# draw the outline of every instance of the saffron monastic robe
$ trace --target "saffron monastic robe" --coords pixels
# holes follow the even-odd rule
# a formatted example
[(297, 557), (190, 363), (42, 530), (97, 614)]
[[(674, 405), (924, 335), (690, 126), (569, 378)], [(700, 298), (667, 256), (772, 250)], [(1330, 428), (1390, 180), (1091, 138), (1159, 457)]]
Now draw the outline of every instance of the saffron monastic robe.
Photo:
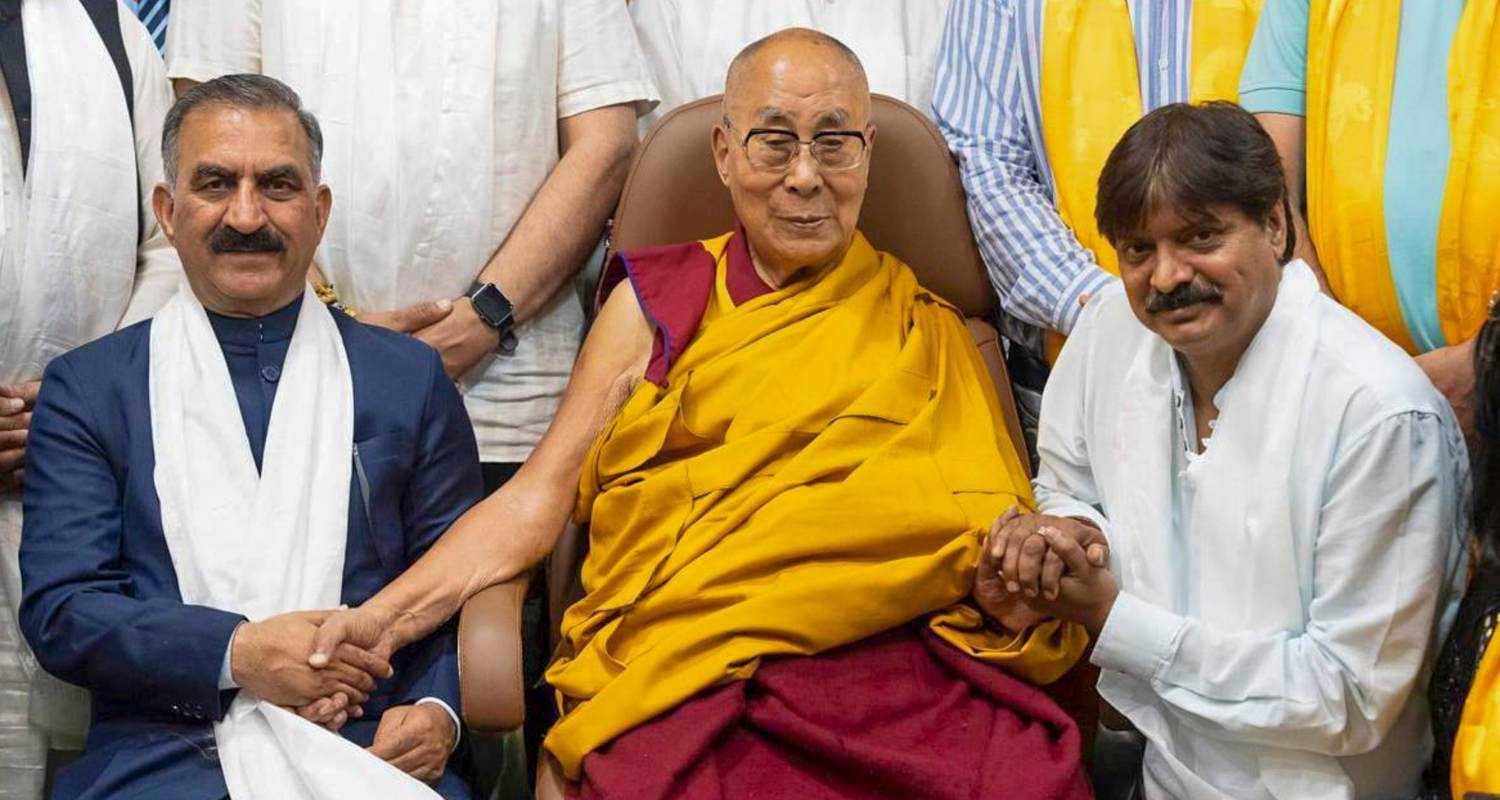
[[(1088, 796), (1078, 761), (1077, 727), (1032, 685), (1055, 681), (1079, 658), (1087, 637), (1080, 627), (1051, 621), (1014, 635), (986, 627), (977, 609), (965, 604), (984, 535), (996, 515), (1017, 504), (1031, 507), (1029, 485), (1005, 428), (989, 376), (956, 310), (919, 286), (909, 267), (857, 236), (840, 263), (798, 278), (777, 291), (732, 290), (747, 279), (748, 249), (739, 233), (703, 242), (626, 253), (618, 262), (657, 331), (657, 350), (644, 381), (595, 443), (583, 474), (576, 517), (590, 525), (590, 552), (582, 573), (586, 596), (566, 612), (561, 649), (548, 674), (565, 713), (545, 742), (570, 778), (609, 773), (607, 742), (630, 750), (629, 731), (649, 731), (706, 705), (737, 716), (715, 689), (760, 677), (758, 671), (804, 687), (806, 675), (786, 674), (786, 666), (829, 658), (880, 658), (893, 647), (927, 662), (952, 656), (985, 674), (971, 695), (1005, 720), (956, 711), (939, 726), (977, 723), (966, 739), (981, 753), (998, 740), (1032, 741), (1024, 757), (971, 761), (977, 787), (1001, 772), (1048, 773), (1032, 796)], [(872, 681), (867, 692), (930, 692), (935, 705), (946, 687), (977, 685), (949, 665), (922, 679), (900, 670), (887, 686)], [(838, 769), (861, 764), (856, 740), (873, 734), (824, 719), (824, 731), (842, 743)], [(700, 751), (668, 765), (635, 758), (630, 772), (681, 771), (705, 756)], [(666, 783), (659, 796), (698, 796), (684, 784)], [(827, 749), (802, 741), (799, 757), (821, 760)], [(875, 715), (861, 725), (901, 724)], [(873, 702), (855, 692), (845, 703)]]

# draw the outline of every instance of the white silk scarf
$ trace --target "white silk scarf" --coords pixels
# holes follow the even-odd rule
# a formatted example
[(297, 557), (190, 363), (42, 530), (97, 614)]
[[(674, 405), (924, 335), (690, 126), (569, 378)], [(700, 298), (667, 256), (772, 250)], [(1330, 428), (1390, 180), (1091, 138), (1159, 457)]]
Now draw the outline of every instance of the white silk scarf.
[[(160, 501), (162, 525), (183, 601), (239, 612), (256, 621), (291, 611), (334, 607), (340, 600), (347, 531), (347, 496), (352, 466), (353, 416), (352, 381), (343, 342), (333, 318), (308, 289), (304, 293), (273, 406), (260, 473), (256, 469), (224, 356), (202, 305), (185, 284), (152, 322), (149, 351), (150, 401), (155, 464), (154, 481)], [(374, 797), (401, 800), (437, 797), (431, 789), (350, 742), (242, 689), (214, 730), (229, 794), (237, 800), (363, 800)]]
[[(20, 4), (32, 104), (30, 162), (23, 178), (20, 161), (9, 155), (0, 159), (0, 384), (38, 380), (51, 358), (114, 329), (129, 304), (137, 267), (137, 191), (136, 145), (117, 72), (82, 3), (28, 0)], [(17, 557), (22, 528), (20, 494), (0, 495), (0, 601), (9, 606), (0, 613), (0, 732), (0, 737), (21, 736), (61, 749), (81, 747), (88, 722), (88, 694), (43, 672), (22, 640), (13, 616), (20, 603), (21, 585)], [(0, 768), (0, 799), (41, 797), (40, 779), (19, 779), (17, 764), (25, 764), (30, 775), (42, 775), (45, 746), (34, 760), (21, 754), (28, 746), (7, 740), (0, 751), (8, 754)]]

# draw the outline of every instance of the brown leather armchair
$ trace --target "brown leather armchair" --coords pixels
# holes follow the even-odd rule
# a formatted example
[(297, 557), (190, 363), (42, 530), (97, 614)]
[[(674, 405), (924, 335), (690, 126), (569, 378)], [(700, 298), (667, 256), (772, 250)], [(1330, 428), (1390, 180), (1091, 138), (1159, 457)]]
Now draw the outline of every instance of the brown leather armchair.
[[(990, 370), (1014, 442), (1024, 442), (998, 335), (986, 320), (997, 301), (971, 233), (959, 174), (939, 130), (917, 109), (887, 96), (874, 95), (873, 115), (876, 132), (867, 194), (858, 225), (876, 248), (895, 254), (912, 267), (922, 284), (959, 307)], [(651, 129), (638, 151), (615, 214), (612, 243), (617, 250), (708, 238), (732, 229), (734, 222), (729, 193), (720, 183), (710, 152), (710, 131), (720, 117), (720, 96), (712, 96), (674, 109)], [(520, 652), (520, 608), (526, 592), (525, 578), (486, 589), (470, 600), (461, 613), (459, 632), (460, 676), (464, 716), (471, 728), (487, 732), (517, 728), (524, 718)], [(548, 565), (554, 635), (560, 613), (577, 595), (577, 576), (586, 539), (574, 528), (561, 539)], [(1079, 722), (1086, 740), (1091, 739), (1097, 717), (1096, 671), (1084, 661), (1048, 690)]]

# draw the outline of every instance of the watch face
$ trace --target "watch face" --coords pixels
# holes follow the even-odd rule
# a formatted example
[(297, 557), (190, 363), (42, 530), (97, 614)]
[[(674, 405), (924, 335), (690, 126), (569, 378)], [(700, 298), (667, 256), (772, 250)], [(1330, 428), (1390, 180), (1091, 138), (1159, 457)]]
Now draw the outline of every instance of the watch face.
[(490, 326), (499, 329), (508, 325), (512, 311), (511, 304), (493, 284), (485, 284), (471, 295), (471, 300), (478, 315)]

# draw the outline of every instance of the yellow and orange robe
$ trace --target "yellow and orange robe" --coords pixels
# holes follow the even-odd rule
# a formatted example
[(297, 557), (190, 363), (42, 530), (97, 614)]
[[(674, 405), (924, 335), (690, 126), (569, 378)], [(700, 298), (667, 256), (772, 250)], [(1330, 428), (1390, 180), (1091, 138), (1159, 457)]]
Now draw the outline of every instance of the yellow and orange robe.
[[(595, 443), (583, 472), (576, 517), (589, 525), (589, 554), (582, 574), (585, 597), (566, 612), (559, 651), (547, 674), (564, 714), (544, 743), (570, 778), (584, 777), (585, 798), (641, 794), (640, 785), (589, 794), (592, 776), (628, 772), (637, 783), (654, 765), (633, 761), (626, 771), (607, 769), (620, 738), (691, 712), (695, 701), (726, 687), (756, 695), (758, 671), (848, 655), (880, 637), (906, 631), (909, 646), (940, 647), (982, 667), (1008, 689), (976, 689), (1006, 720), (969, 736), (981, 750), (1000, 738), (1028, 754), (994, 766), (976, 761), (974, 781), (999, 770), (1047, 772), (1041, 796), (1084, 797), (1076, 727), (1032, 686), (1055, 681), (1077, 661), (1087, 641), (1080, 627), (1051, 620), (1014, 636), (989, 628), (967, 602), (983, 536), (996, 515), (1015, 505), (1031, 506), (1029, 487), (984, 366), (956, 310), (918, 285), (910, 269), (857, 235), (841, 261), (771, 291), (755, 278), (742, 232), (697, 243), (625, 253), (617, 263), (658, 332), (657, 351), (644, 381)], [(830, 758), (836, 771), (855, 771), (820, 747), (803, 742), (787, 764)], [(827, 719), (821, 731), (851, 741), (872, 733)], [(899, 691), (895, 683), (871, 675), (870, 689)], [(696, 796), (681, 785), (668, 785), (662, 796)], [(703, 767), (706, 751), (681, 756)], [(858, 713), (870, 695), (841, 710)], [(942, 708), (940, 696), (918, 705)], [(603, 293), (620, 278), (607, 273)]]
[[(1439, 4), (1412, 7), (1409, 17), (1398, 0), (1314, 0), (1309, 6), (1306, 35), (1306, 166), (1308, 225), (1325, 273), (1337, 299), (1413, 354), (1470, 340), (1486, 318), (1490, 296), (1500, 287), (1500, 3), (1469, 0), (1457, 14), (1442, 76), (1424, 95), (1446, 100), (1446, 118), (1416, 119), (1393, 114), (1404, 73), (1398, 68), (1398, 42), (1407, 26), (1434, 26)], [(1439, 198), (1427, 191), (1400, 194), (1412, 185), (1391, 178), (1399, 160), (1419, 157), (1402, 146), (1446, 129), (1448, 156)], [(1426, 240), (1426, 222), (1429, 211), (1436, 211), (1436, 241)]]
[[(1046, 0), (1043, 17), (1039, 89), (1042, 135), (1055, 184), (1057, 213), (1104, 271), (1119, 275), (1116, 251), (1098, 230), (1095, 212), (1098, 179), (1107, 157), (1121, 137), (1147, 110), (1141, 94), (1140, 74), (1154, 65), (1139, 65), (1130, 8), (1124, 0)], [(1188, 102), (1236, 99), (1241, 68), (1252, 40), (1262, 0), (1202, 0), (1192, 3)], [(1061, 335), (1049, 334), (1046, 345), (1048, 360), (1054, 361), (1063, 341)]]

